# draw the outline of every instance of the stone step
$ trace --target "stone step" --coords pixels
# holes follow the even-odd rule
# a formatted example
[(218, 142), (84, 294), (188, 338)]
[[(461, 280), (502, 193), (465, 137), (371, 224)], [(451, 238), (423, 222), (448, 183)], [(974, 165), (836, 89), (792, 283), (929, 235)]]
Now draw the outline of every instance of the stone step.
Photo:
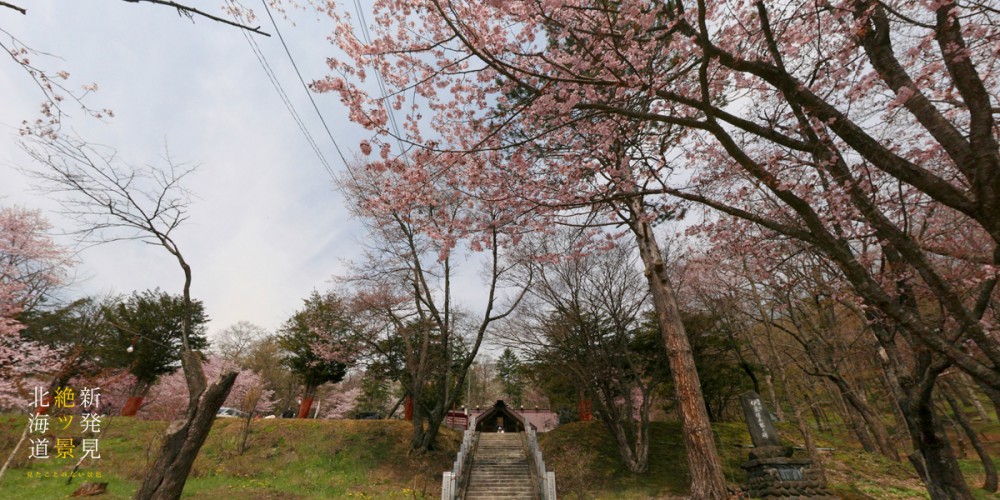
[(469, 480), (464, 496), (468, 500), (533, 500), (535, 495), (534, 486), (531, 480), (531, 471), (522, 435), (513, 433), (484, 433), (479, 435), (479, 439), (472, 458)]
[(536, 497), (533, 495), (522, 493), (514, 494), (492, 495), (488, 493), (477, 493), (475, 494), (469, 494), (465, 495), (466, 500), (532, 500)]
[(527, 480), (522, 481), (471, 481), (469, 486), (477, 486), (481, 487), (490, 486), (508, 486), (520, 488), (523, 487), (531, 487), (531, 482)]
[(531, 469), (527, 467), (473, 467), (471, 475), (475, 476), (481, 473), (484, 474), (488, 474), (510, 476), (518, 476), (528, 474), (530, 475)]
[(534, 494), (531, 488), (517, 489), (503, 489), (497, 488), (475, 489), (470, 488), (466, 492), (466, 498), (473, 498), (481, 496), (518, 496), (525, 495), (530, 496)]
[(470, 487), (474, 487), (499, 486), (505, 488), (509, 487), (517, 489), (524, 488), (530, 488), (532, 484), (529, 480), (524, 480), (522, 481), (472, 481), (469, 483)]
[(508, 476), (518, 476), (522, 475), (526, 476), (530, 475), (530, 469), (526, 467), (522, 468), (485, 468), (481, 467), (479, 468), (473, 468), (471, 472), (472, 477), (479, 474), (477, 473)]
[(507, 494), (531, 494), (533, 491), (529, 484), (522, 488), (503, 488), (497, 487), (481, 488), (469, 487), (467, 490), (467, 495), (475, 495), (490, 494), (494, 495)]
[(511, 475), (478, 475), (476, 476), (470, 477), (470, 481), (475, 483), (482, 482), (502, 482), (512, 483), (519, 482), (530, 483), (530, 475), (524, 475), (519, 476)]

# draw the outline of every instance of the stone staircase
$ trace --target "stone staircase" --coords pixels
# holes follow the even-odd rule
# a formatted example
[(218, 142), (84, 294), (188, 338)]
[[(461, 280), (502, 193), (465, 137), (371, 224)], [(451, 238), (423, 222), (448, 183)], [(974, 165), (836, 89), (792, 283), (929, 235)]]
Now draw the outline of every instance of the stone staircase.
[(469, 479), (464, 498), (470, 500), (516, 499), (531, 500), (536, 498), (527, 454), (523, 442), (522, 433), (480, 433), (471, 466)]

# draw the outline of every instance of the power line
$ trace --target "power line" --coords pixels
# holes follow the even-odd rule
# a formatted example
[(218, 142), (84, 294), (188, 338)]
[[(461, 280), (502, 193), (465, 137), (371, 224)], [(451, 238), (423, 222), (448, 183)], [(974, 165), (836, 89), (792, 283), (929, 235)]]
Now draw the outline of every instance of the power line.
[[(382, 95), (382, 103), (388, 116), (389, 121), (395, 135), (396, 140), (400, 150), (400, 154), (403, 158), (408, 164), (408, 157), (402, 141), (402, 136), (392, 107), (389, 101), (389, 94), (380, 70), (375, 64), (372, 64), (372, 68), (375, 75), (377, 84)], [(354, 0), (354, 6), (359, 19), (363, 38), (366, 44), (371, 45), (371, 38), (364, 12), (359, 0)]]
[(325, 130), (334, 147), (346, 168), (348, 164), (345, 156), (336, 141), (316, 103), (313, 97), (313, 93), (305, 82), (299, 69), (293, 58), (287, 45), (268, 7), (266, 0), (261, 0), (264, 7), (279, 39), (294, 69), (297, 76)]
[[(298, 113), (293, 104), (281, 85), (276, 75), (257, 44), (254, 39), (243, 31), (243, 35), (259, 63), (264, 70), (270, 81), (301, 132), (309, 145), (332, 180), (335, 176), (333, 170), (326, 159), (321, 150)], [(238, 11), (234, 5), (233, 7), (234, 12)]]

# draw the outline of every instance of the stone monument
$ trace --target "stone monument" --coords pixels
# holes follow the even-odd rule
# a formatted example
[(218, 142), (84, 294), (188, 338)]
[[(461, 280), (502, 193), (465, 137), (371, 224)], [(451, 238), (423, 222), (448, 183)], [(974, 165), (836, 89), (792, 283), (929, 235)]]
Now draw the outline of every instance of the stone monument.
[(793, 458), (793, 448), (781, 444), (770, 416), (760, 396), (750, 390), (739, 397), (754, 448), (749, 455), (749, 460), (740, 466), (747, 472), (747, 481), (745, 491), (751, 498), (779, 499), (834, 499), (838, 498), (830, 493), (820, 471), (813, 467), (809, 459)]

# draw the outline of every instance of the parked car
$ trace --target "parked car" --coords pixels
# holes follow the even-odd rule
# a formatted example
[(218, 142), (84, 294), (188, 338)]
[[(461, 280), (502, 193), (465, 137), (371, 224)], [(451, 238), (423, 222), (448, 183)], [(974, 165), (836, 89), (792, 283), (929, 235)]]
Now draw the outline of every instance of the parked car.
[(237, 409), (228, 407), (223, 407), (219, 409), (216, 415), (217, 418), (244, 418), (248, 415), (246, 413)]

